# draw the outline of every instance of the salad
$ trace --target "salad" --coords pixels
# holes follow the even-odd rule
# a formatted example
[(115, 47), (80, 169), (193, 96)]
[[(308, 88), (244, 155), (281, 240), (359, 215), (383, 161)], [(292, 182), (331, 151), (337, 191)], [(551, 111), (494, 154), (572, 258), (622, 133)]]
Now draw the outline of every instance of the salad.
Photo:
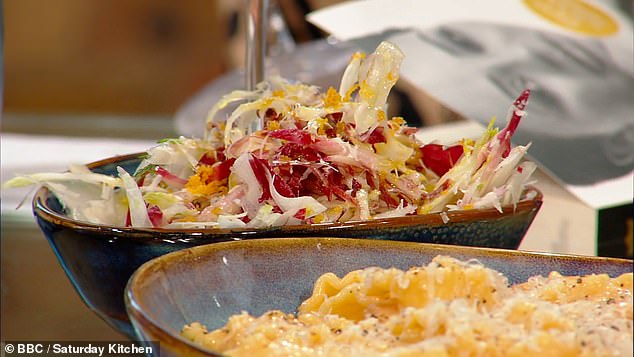
[(420, 142), (415, 135), (418, 129), (406, 125), (402, 117), (387, 118), (386, 111), (388, 94), (397, 81), (403, 54), (393, 43), (382, 42), (371, 55), (355, 54), (344, 72), (339, 88), (328, 88), (325, 93), (315, 86), (291, 82), (278, 77), (260, 83), (254, 91), (235, 91), (226, 95), (210, 110), (202, 138), (176, 138), (163, 140), (147, 151), (135, 172), (127, 172), (119, 166), (117, 177), (94, 173), (84, 166), (71, 166), (67, 173), (46, 173), (14, 177), (5, 183), (4, 188), (39, 184), (47, 187), (58, 197), (71, 219), (113, 226), (182, 228), (252, 228), (376, 219), (441, 212), (494, 207), (501, 211), (504, 205), (515, 205), (521, 199), (536, 165), (523, 159), (529, 145), (511, 147), (510, 140), (522, 117), (530, 92), (525, 90), (511, 107), (508, 124), (501, 131), (494, 127), (494, 119), (478, 140), (464, 139), (452, 146)]

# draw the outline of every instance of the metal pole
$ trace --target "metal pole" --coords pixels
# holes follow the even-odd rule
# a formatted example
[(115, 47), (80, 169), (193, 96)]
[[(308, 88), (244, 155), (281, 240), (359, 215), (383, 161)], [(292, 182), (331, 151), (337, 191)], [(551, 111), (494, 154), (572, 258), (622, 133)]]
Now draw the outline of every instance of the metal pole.
[(269, 0), (246, 0), (247, 5), (245, 13), (246, 27), (245, 86), (247, 90), (255, 90), (256, 84), (264, 80), (264, 62), (266, 51), (266, 32), (268, 21), (268, 16)]

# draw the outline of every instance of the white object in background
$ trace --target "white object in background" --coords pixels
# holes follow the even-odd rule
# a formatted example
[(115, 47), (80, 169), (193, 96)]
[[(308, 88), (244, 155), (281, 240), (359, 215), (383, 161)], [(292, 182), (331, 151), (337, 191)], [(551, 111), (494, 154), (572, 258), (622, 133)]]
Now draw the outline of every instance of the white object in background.
[[(578, 31), (571, 29), (572, 25), (562, 26), (555, 25), (554, 19), (547, 19), (538, 12), (543, 11), (578, 11), (579, 16), (576, 26), (593, 26), (592, 22), (600, 22), (598, 26), (610, 26), (610, 17), (616, 21), (615, 31), (608, 36), (607, 45), (609, 54), (626, 70), (632, 70), (631, 62), (632, 44), (634, 37), (632, 29), (632, 21), (609, 5), (610, 1), (576, 0), (481, 0), (477, 1), (467, 0), (447, 0), (443, 1), (425, 0), (356, 0), (337, 4), (314, 11), (307, 16), (308, 21), (321, 28), (340, 40), (345, 41), (381, 33), (390, 30), (404, 30), (413, 29), (424, 30), (448, 24), (463, 22), (483, 23), (507, 26), (519, 26), (538, 31), (549, 31), (571, 36), (587, 37)], [(590, 22), (583, 25), (583, 21)], [(529, 7), (529, 3), (535, 4)]]
[(517, 131), (514, 139), (519, 143), (533, 142), (529, 154), (570, 192), (595, 209), (631, 204), (634, 192), (634, 122), (631, 115), (634, 105), (630, 96), (634, 88), (634, 70), (632, 66), (634, 34), (631, 19), (609, 6), (610, 2), (586, 0), (450, 0), (441, 2), (428, 0), (367, 0), (347, 2), (319, 10), (309, 15), (307, 19), (338, 38), (347, 40), (378, 34), (374, 40), (389, 40), (399, 45), (406, 55), (400, 75), (450, 109), (470, 119), (486, 124), (492, 116), (504, 119), (509, 101), (528, 86), (534, 90), (527, 108), (528, 117)]
[[(2, 133), (0, 137), (1, 168), (0, 179), (3, 182), (17, 175), (44, 172), (65, 172), (71, 164), (85, 164), (115, 156), (143, 152), (155, 145), (156, 141), (103, 138), (89, 138), (54, 136), (44, 136), (17, 134)], [(33, 188), (25, 188), (1, 190), (1, 210), (3, 214), (31, 215), (30, 201)], [(21, 202), (25, 202), (17, 211), (16, 208)]]

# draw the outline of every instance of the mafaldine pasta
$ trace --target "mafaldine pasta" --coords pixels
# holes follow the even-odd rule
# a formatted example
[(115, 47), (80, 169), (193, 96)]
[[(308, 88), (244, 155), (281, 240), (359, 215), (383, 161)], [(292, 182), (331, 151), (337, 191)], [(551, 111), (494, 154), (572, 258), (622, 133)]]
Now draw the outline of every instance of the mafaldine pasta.
[(633, 319), (632, 272), (613, 278), (605, 274), (582, 276), (563, 276), (554, 271), (548, 277), (536, 276), (521, 284), (510, 286), (506, 277), (476, 261), (462, 261), (446, 256), (439, 256), (426, 266), (413, 267), (406, 271), (372, 267), (351, 272), (340, 278), (331, 273), (324, 274), (316, 281), (312, 295), (300, 305), (297, 315), (272, 310), (257, 318), (245, 312), (232, 316), (224, 327), (211, 331), (197, 322), (184, 326), (182, 336), (211, 350), (234, 356), (482, 356), (633, 356)]

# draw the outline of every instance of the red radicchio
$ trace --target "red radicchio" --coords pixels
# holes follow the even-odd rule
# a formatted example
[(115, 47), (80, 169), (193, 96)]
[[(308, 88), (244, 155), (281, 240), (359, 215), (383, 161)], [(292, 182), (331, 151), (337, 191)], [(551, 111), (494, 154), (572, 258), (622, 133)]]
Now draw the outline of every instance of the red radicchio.
[(366, 142), (370, 144), (381, 143), (385, 143), (386, 139), (383, 132), (383, 127), (378, 126), (380, 127), (375, 128), (370, 135), (366, 141)]
[(249, 162), (252, 169), (257, 180), (260, 185), (262, 190), (262, 194), (258, 201), (262, 202), (272, 198), (270, 191), (269, 186), (267, 175), (267, 170), (270, 174), (270, 169), (269, 169), (266, 161), (258, 158), (251, 154), (249, 158)]
[(273, 138), (282, 139), (294, 143), (302, 145), (308, 145), (312, 142), (311, 135), (307, 132), (303, 130), (299, 129), (280, 129), (269, 132), (269, 136)]
[(154, 227), (161, 227), (163, 224), (163, 214), (161, 210), (158, 206), (154, 205), (149, 205), (147, 209), (148, 216), (151, 222)]
[(165, 181), (169, 183), (180, 185), (185, 185), (187, 182), (187, 180), (181, 178), (171, 173), (165, 169), (159, 166), (157, 166), (155, 170), (158, 175), (162, 176)]
[(530, 94), (530, 89), (525, 89), (520, 95), (514, 102), (511, 108), (511, 115), (506, 127), (498, 133), (497, 137), (504, 149), (502, 157), (507, 157), (510, 152), (511, 148), (511, 144), (510, 140), (517, 128), (524, 114), (523, 111), (525, 110)]
[(311, 149), (307, 146), (292, 142), (290, 142), (283, 145), (280, 149), (280, 154), (288, 157), (294, 159), (307, 160), (305, 161), (315, 162), (319, 161), (322, 157), (316, 151)]

